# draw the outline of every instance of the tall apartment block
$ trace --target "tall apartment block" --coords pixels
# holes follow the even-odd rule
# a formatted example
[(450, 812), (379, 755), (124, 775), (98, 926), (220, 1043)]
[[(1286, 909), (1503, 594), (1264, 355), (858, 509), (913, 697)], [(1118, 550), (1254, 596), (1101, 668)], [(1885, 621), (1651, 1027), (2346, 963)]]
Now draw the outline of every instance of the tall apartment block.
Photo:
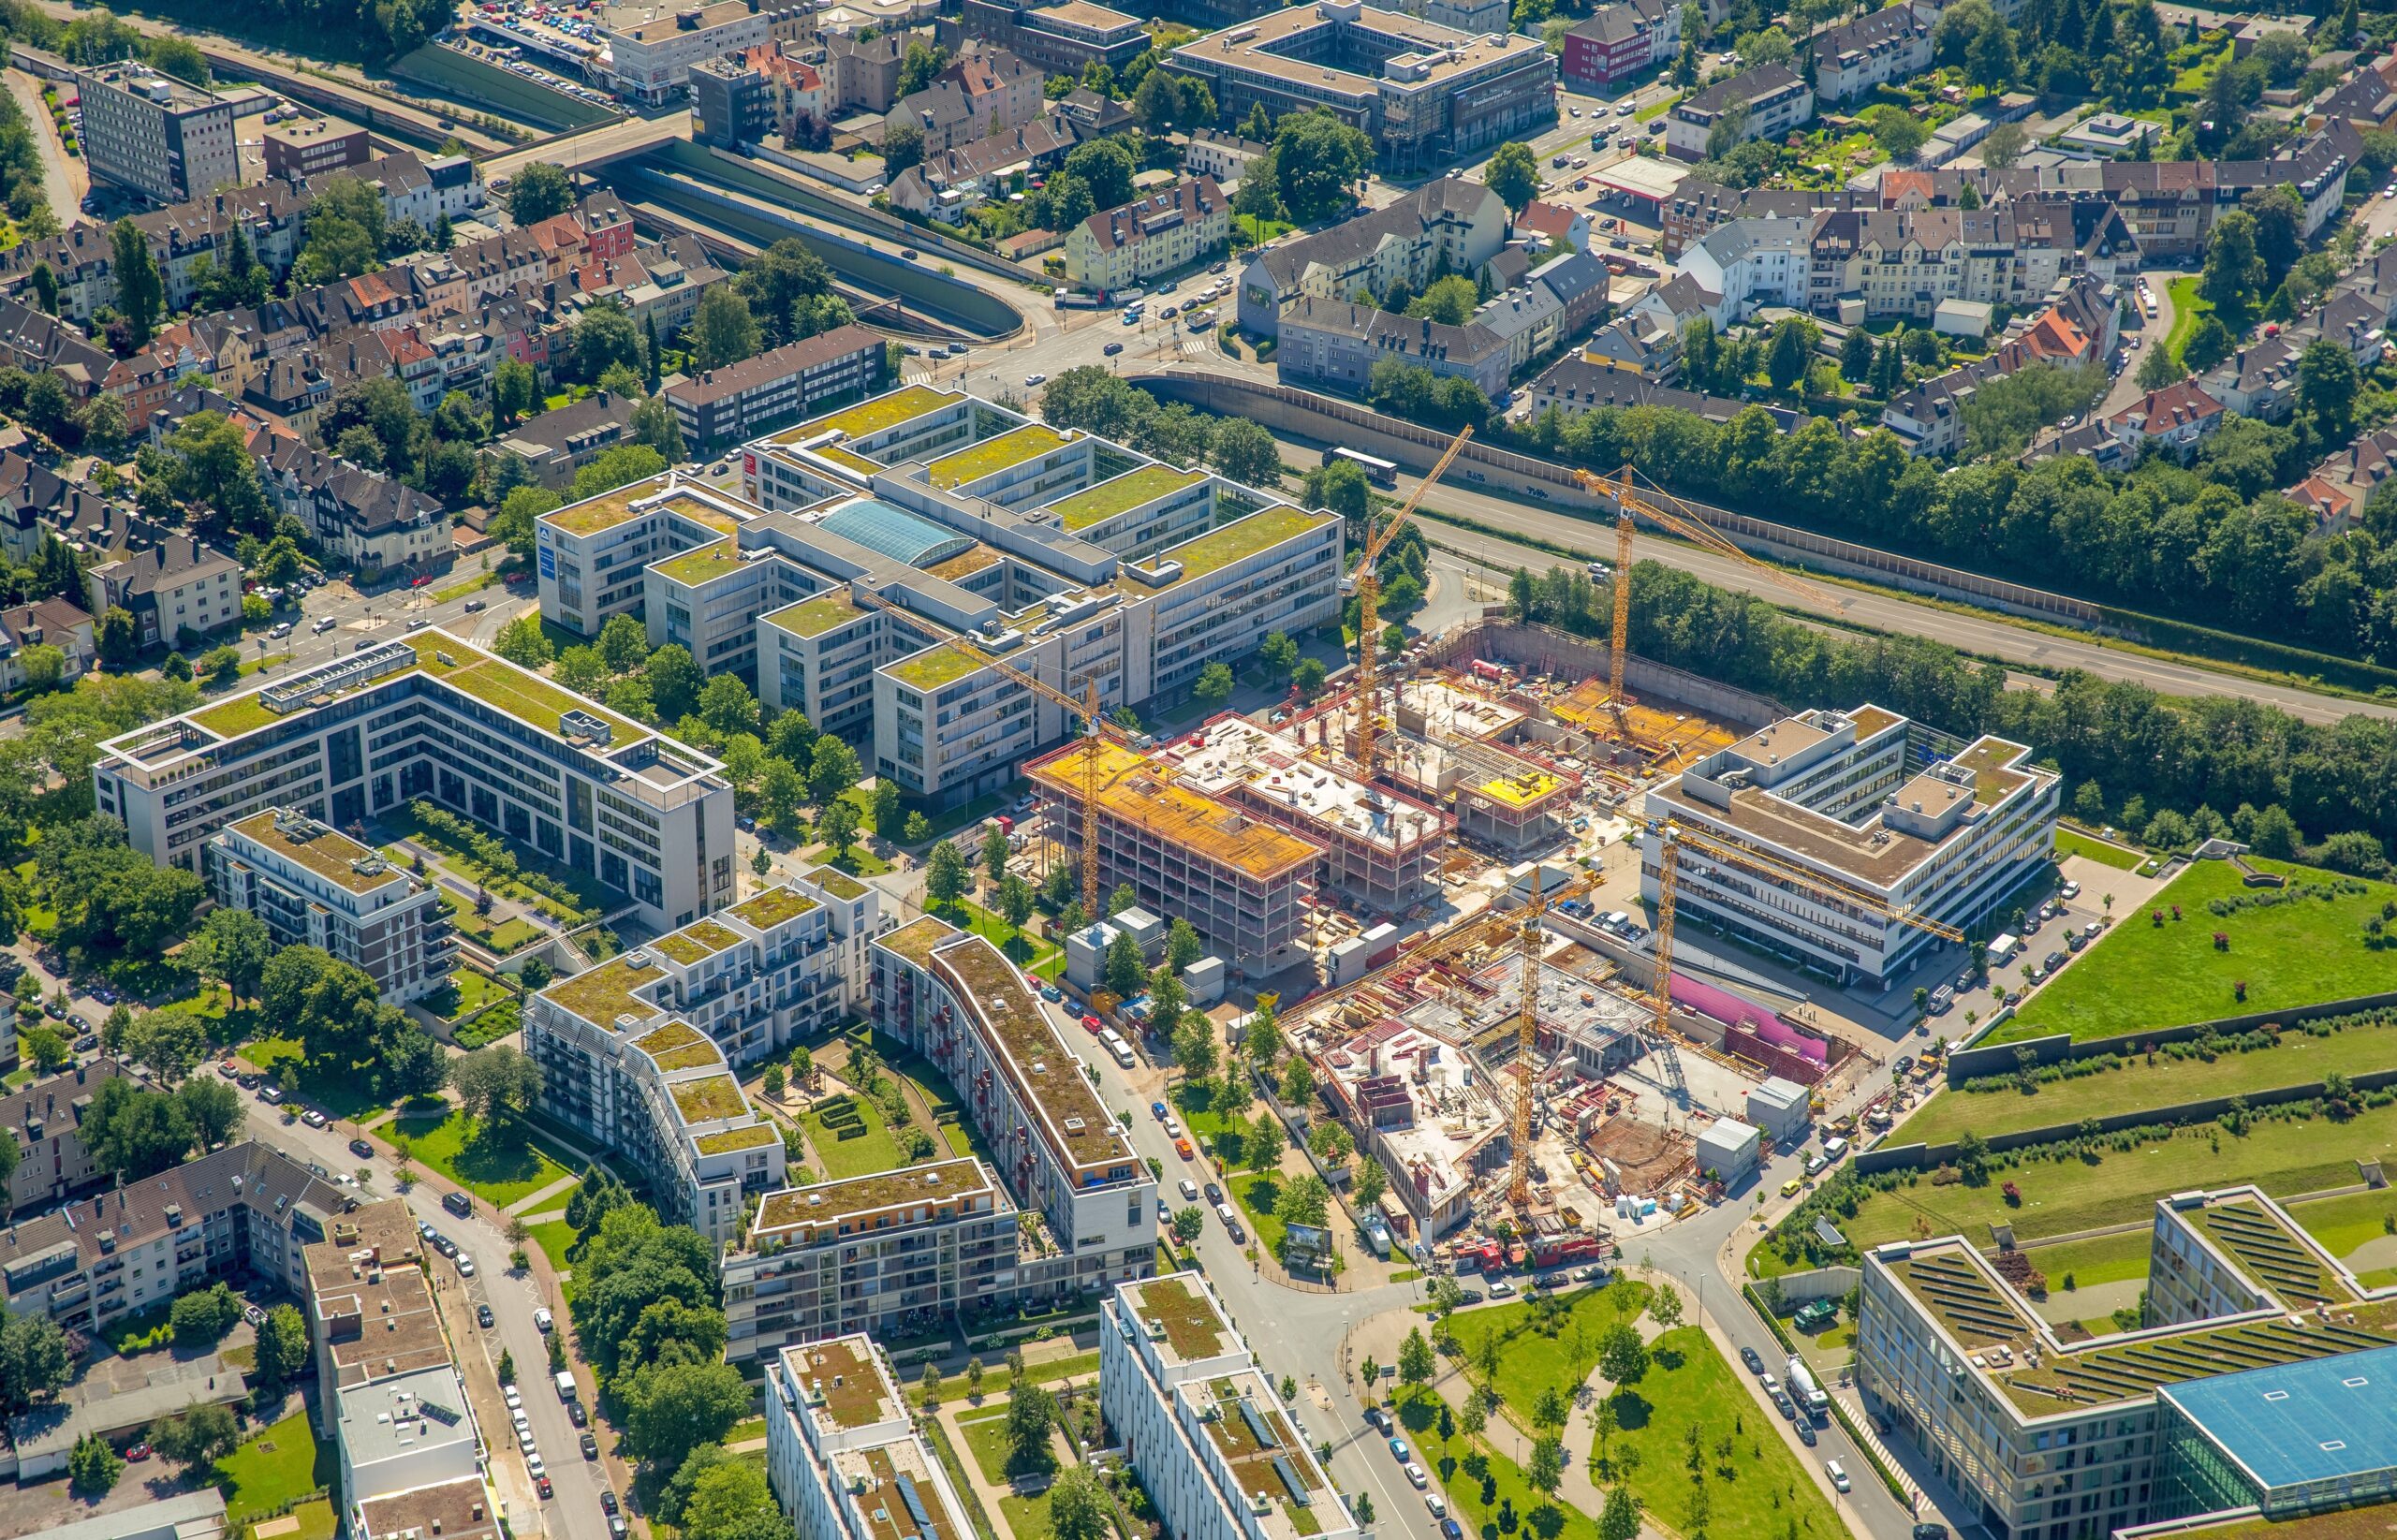
[(2397, 1372), (2397, 1286), (2367, 1287), (2260, 1189), (2179, 1193), (2157, 1203), (2151, 1234), (2147, 1325), (2069, 1342), (1963, 1237), (1886, 1243), (1863, 1256), (1856, 1375), (1867, 1407), (1978, 1506), (1978, 1520), (1999, 1540), (2102, 1540), (2126, 1527), (2217, 1516), (2283, 1520), (2397, 1498), (2397, 1405), (2388, 1389)]
[(800, 1533), (813, 1540), (955, 1540), (974, 1533), (937, 1456), (914, 1429), (904, 1398), (881, 1351), (864, 1335), (850, 1335), (803, 1347), (785, 1348), (766, 1370), (767, 1473), (770, 1486)]
[(801, 1038), (827, 1029), (846, 1014), (836, 931), (852, 924), (879, 925), (875, 902), (831, 903), (806, 884), (787, 882), (541, 990), (528, 1003), (523, 1049), (543, 1065), (542, 1111), (654, 1174), (669, 1219), (693, 1225), (722, 1247), (741, 1238), (746, 1198), (782, 1186), (786, 1154), (780, 1135), (746, 1103), (733, 1070), (778, 1054)]
[[(1708, 756), (1645, 795), (1649, 829), (1669, 819), (1872, 898), (1881, 912), (1745, 868), (1684, 859), (1677, 892), (1680, 912), (1851, 984), (1890, 979), (1939, 940), (1901, 915), (1965, 927), (1988, 916), (2049, 861), (2057, 813), (2059, 776), (2030, 765), (2027, 747), (1986, 735), (1965, 745), (1869, 703), (1850, 712), (1817, 710), (1787, 718)], [(1642, 898), (1656, 898), (1661, 835), (1650, 831), (1642, 841)]]
[(1303, 1432), (1199, 1273), (1186, 1272), (1118, 1285), (1102, 1306), (1100, 1344), (1101, 1411), (1175, 1540), (1355, 1540), (1360, 1530), (1305, 1443)]
[(157, 862), (199, 871), (202, 852), (220, 831), (262, 812), (285, 808), (344, 829), (422, 797), (593, 877), (658, 931), (681, 928), (730, 902), (734, 895), (732, 790), (712, 759), (435, 629), (376, 644), (105, 742), (93, 770), (97, 808), (125, 821), (132, 844)]
[(993, 1173), (971, 1157), (777, 1191), (765, 1196), (743, 1243), (722, 1259), (728, 1358), (739, 1363), (776, 1353), (786, 1344), (857, 1333), (878, 1337), (904, 1337), (1018, 1295), (1019, 1213)]
[(1167, 467), (1102, 439), (1052, 428), (965, 394), (911, 385), (761, 438), (744, 447), (742, 497), (662, 477), (545, 515), (538, 534), (543, 614), (588, 636), (614, 613), (641, 614), (654, 642), (681, 641), (705, 667), (748, 677), (769, 712), (793, 707), (859, 748), (870, 768), (921, 801), (951, 806), (1014, 781), (1026, 758), (1071, 735), (1074, 715), (946, 641), (957, 637), (1079, 699), (1093, 686), (1107, 706), (1184, 697), (1208, 664), (1247, 654), (1272, 630), (1300, 631), (1338, 614), (1340, 524), (1218, 477)]
[(241, 181), (232, 103), (207, 91), (128, 61), (80, 73), (81, 146), (93, 177), (133, 190), (160, 206), (189, 201)]
[(1154, 1268), (1157, 1182), (1140, 1161), (1043, 1005), (1021, 975), (989, 941), (926, 916), (877, 938), (873, 946), (873, 1020), (928, 1059), (949, 1080), (994, 1152), (998, 1176), (1020, 1209), (1039, 1215), (1046, 1232), (1026, 1232), (1044, 1254), (1042, 1274), (1061, 1288), (1092, 1289), (1147, 1275)]
[(1092, 759), (1096, 765), (1098, 867), (1105, 890), (1128, 883), (1154, 912), (1185, 917), (1235, 969), (1253, 977), (1269, 975), (1304, 957), (1307, 909), (1325, 849), (1183, 782), (1169, 770), (1110, 741), (1082, 739), (1025, 767), (1036, 792), (1051, 813), (1051, 827), (1064, 829), (1071, 863), (1079, 863), (1082, 836), (1081, 800)]
[(272, 808), (228, 826), (207, 843), (208, 883), (219, 902), (257, 914), (278, 943), (312, 945), (366, 972), (385, 1000), (404, 1004), (437, 990), (450, 974), (459, 943), (435, 889), (386, 860), (379, 852), (300, 812)]

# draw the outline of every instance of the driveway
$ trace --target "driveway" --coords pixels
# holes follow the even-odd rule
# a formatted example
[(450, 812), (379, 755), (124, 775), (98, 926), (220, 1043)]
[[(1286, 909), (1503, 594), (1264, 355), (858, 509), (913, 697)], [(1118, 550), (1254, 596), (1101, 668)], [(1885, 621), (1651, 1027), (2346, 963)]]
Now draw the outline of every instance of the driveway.
[(7, 84), (26, 115), (33, 140), (41, 160), (44, 195), (62, 227), (77, 223), (82, 198), (89, 191), (88, 170), (82, 159), (66, 156), (40, 92), (40, 82), (22, 69), (10, 68), (6, 71)]
[[(2110, 415), (2138, 401), (2145, 392), (2137, 383), (2137, 374), (2149, 349), (2158, 346), (2171, 334), (2177, 315), (2169, 285), (2182, 274), (2167, 271), (2154, 271), (2143, 274), (2158, 304), (2155, 315), (2125, 333), (2125, 361), (2099, 408), (2099, 415)], [(2128, 345), (2131, 338), (2141, 338), (2140, 345), (2135, 348)]]

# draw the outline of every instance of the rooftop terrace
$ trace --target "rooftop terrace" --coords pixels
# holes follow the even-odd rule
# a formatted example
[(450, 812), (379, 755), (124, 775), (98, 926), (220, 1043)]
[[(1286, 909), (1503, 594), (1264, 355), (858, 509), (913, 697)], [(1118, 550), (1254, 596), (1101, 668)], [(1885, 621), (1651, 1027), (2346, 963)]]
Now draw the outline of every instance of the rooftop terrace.
[(1146, 464), (1051, 505), (1066, 531), (1079, 531), (1206, 480), (1202, 473), (1182, 471), (1158, 463)]
[(270, 809), (230, 825), (229, 829), (315, 874), (326, 878), (347, 892), (362, 896), (392, 884), (408, 880), (404, 873), (388, 863), (378, 852), (314, 819), (286, 819), (292, 830), (278, 826), (278, 812)]
[(1079, 801), (1086, 755), (1098, 756), (1099, 804), (1104, 814), (1142, 827), (1169, 845), (1184, 848), (1260, 881), (1302, 872), (1321, 859), (1321, 848), (1176, 781), (1170, 781), (1131, 751), (1110, 741), (1084, 739), (1026, 768), (1027, 774), (1052, 795)]
[(1020, 974), (985, 937), (969, 934), (941, 945), (933, 952), (933, 971), (946, 974), (978, 1016), (990, 1026), (1012, 1063), (1022, 1098), (1041, 1110), (1051, 1139), (1062, 1144), (1067, 1165), (1085, 1169), (1130, 1162), (1130, 1147)]
[(1158, 1322), (1171, 1357), (1182, 1362), (1202, 1361), (1223, 1355), (1236, 1345), (1211, 1298), (1183, 1277), (1155, 1278), (1127, 1287), (1125, 1291), (1141, 1324)]
[(945, 491), (969, 484), (1033, 459), (1066, 447), (1072, 440), (1041, 423), (1023, 425), (936, 459), (928, 464), (927, 472), (931, 484)]
[[(433, 629), (391, 640), (415, 652), (417, 662), (327, 693), (326, 698), (342, 698), (418, 677), (432, 680), (539, 731), (559, 737), (559, 721), (568, 711), (581, 711), (608, 725), (613, 737), (612, 749), (648, 735), (647, 729), (540, 677), (487, 654), (443, 631)], [(256, 689), (191, 712), (191, 722), (221, 737), (237, 737), (299, 715), (298, 711), (281, 715), (265, 706)], [(260, 684), (260, 691), (290, 682), (288, 678)]]

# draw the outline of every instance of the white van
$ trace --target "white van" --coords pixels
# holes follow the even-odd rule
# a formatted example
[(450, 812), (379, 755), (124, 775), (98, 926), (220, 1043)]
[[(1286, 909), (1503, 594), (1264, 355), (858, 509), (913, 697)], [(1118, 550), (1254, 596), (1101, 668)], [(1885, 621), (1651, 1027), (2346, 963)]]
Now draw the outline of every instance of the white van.
[(575, 1379), (569, 1371), (559, 1371), (555, 1376), (556, 1388), (561, 1401), (572, 1401), (577, 1399), (578, 1389)]
[(1242, 1227), (1236, 1211), (1227, 1200), (1214, 1205), (1216, 1215), (1229, 1236), (1237, 1242), (1245, 1242), (1245, 1234)]

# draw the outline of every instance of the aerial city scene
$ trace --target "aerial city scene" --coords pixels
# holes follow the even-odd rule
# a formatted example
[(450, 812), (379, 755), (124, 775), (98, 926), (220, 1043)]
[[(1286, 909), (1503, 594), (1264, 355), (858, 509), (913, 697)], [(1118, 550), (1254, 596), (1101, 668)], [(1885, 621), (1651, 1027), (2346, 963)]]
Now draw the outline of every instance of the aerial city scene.
[(2390, 1540), (2397, 1507), (2397, 0), (0, 0), (0, 1540)]

